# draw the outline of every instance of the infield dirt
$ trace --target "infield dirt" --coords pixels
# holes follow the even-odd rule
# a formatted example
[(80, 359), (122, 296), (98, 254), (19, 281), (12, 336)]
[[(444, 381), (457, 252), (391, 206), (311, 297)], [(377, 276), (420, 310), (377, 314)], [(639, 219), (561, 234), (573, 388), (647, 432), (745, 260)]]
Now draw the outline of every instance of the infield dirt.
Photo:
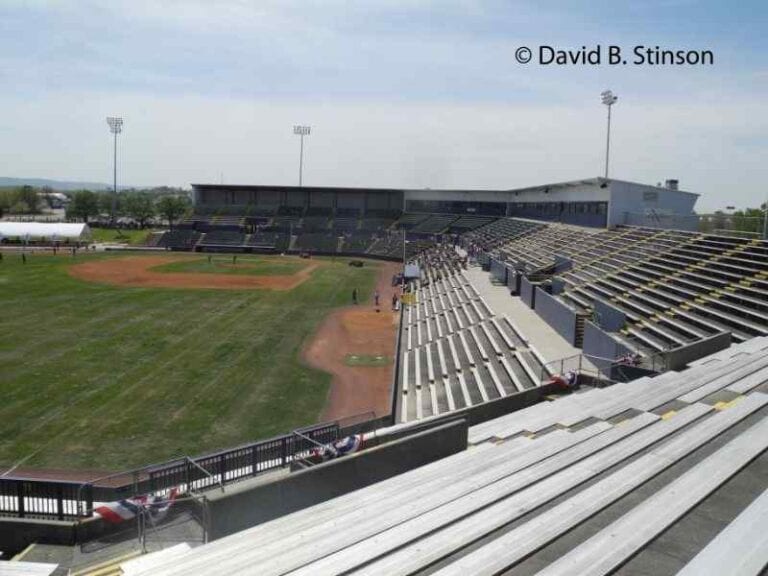
[[(67, 272), (74, 277), (85, 281), (132, 287), (152, 287), (194, 289), (226, 289), (233, 290), (254, 289), (291, 290), (306, 281), (321, 262), (309, 260), (303, 269), (293, 275), (267, 276), (176, 272), (176, 273), (152, 270), (156, 267), (180, 261), (200, 259), (192, 256), (168, 255), (154, 256), (130, 256), (100, 260), (94, 260), (70, 266)], [(295, 258), (286, 261), (297, 262)]]

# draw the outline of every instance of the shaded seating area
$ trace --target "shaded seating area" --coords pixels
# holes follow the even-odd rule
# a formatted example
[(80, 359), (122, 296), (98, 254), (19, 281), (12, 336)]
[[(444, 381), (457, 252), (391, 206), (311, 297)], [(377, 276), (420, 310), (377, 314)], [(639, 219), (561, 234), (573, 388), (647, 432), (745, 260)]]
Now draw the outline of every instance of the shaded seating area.
[(293, 245), (293, 250), (305, 250), (319, 252), (334, 253), (338, 251), (339, 239), (337, 234), (330, 232), (303, 232), (297, 236)]
[(173, 250), (192, 250), (203, 234), (194, 230), (184, 229), (176, 229), (166, 232), (157, 242), (156, 246), (167, 248)]
[(240, 247), (245, 244), (246, 234), (239, 232), (224, 230), (214, 230), (204, 234), (198, 244), (199, 246), (220, 247)]

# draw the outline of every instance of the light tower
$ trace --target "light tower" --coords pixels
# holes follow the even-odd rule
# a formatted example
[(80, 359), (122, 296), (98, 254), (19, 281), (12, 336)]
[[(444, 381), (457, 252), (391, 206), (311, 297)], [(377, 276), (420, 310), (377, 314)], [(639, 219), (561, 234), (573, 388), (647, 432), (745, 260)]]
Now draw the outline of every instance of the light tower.
[(303, 186), (302, 185), (303, 179), (303, 142), (304, 136), (310, 135), (311, 130), (310, 126), (299, 125), (295, 125), (293, 129), (293, 133), (300, 136), (300, 152), (299, 175), (299, 187)]
[(611, 90), (606, 90), (601, 93), (602, 103), (608, 107), (607, 123), (606, 156), (605, 163), (605, 178), (608, 179), (609, 167), (610, 136), (611, 122), (611, 110), (612, 106), (618, 100), (618, 96), (614, 95)]
[(107, 117), (107, 121), (110, 131), (114, 136), (113, 176), (113, 199), (112, 197), (111, 219), (114, 220), (116, 215), (117, 187), (117, 135), (122, 132), (123, 118), (121, 117)]

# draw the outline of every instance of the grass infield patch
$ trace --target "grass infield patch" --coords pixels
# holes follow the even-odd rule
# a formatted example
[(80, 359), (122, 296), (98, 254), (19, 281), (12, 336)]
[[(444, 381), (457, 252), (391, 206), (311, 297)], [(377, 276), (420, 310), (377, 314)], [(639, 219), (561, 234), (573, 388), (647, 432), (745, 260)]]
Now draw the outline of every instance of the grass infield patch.
[(351, 355), (353, 354), (345, 356), (345, 364), (349, 366), (375, 367), (379, 367), (389, 365), (391, 362), (391, 358), (384, 355)]

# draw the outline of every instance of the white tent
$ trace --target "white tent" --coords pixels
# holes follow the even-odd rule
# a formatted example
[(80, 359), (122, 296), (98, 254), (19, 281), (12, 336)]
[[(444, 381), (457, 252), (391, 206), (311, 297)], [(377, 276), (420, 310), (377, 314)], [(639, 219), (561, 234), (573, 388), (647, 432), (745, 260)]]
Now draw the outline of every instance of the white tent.
[(51, 223), (29, 222), (12, 222), (0, 221), (0, 238), (18, 238), (22, 240), (37, 240), (43, 238), (50, 240), (87, 240), (91, 235), (90, 229), (86, 224), (78, 223)]

